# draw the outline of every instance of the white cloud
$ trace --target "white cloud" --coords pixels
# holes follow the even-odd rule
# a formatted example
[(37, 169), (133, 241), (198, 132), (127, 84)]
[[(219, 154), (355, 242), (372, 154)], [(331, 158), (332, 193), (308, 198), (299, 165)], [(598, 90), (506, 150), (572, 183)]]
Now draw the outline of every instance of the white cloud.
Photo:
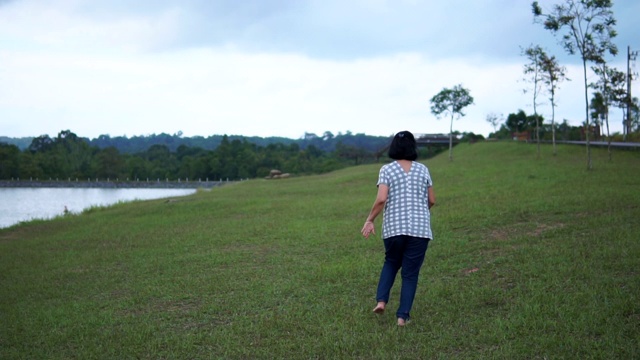
[[(475, 52), (466, 55), (439, 53), (433, 50), (456, 43), (446, 36), (447, 28), (429, 36), (429, 41), (449, 43), (432, 47), (421, 44), (425, 36), (408, 37), (405, 51), (372, 51), (378, 55), (314, 57), (293, 35), (281, 32), (275, 42), (290, 43), (292, 51), (272, 51), (269, 44), (248, 48), (241, 41), (260, 39), (260, 31), (282, 31), (275, 24), (286, 19), (289, 25), (306, 21), (316, 22), (316, 30), (326, 28), (334, 32), (320, 41), (345, 41), (333, 37), (343, 30), (361, 40), (368, 29), (377, 32), (364, 46), (371, 46), (377, 36), (386, 44), (411, 32), (411, 25), (399, 26), (399, 34), (386, 33), (406, 15), (410, 24), (415, 24), (421, 14), (407, 13), (407, 9), (419, 9), (420, 2), (405, 2), (401, 5), (387, 1), (370, 3), (366, 14), (355, 15), (356, 3), (350, 4), (342, 17), (327, 19), (333, 7), (319, 2), (295, 3), (272, 10), (265, 19), (253, 19), (260, 16), (245, 9), (241, 19), (229, 21), (245, 30), (213, 45), (198, 41), (186, 46), (168, 46), (183, 40), (194, 29), (202, 29), (203, 24), (191, 27), (188, 22), (196, 18), (193, 7), (152, 7), (154, 11), (88, 12), (83, 1), (41, 2), (20, 0), (0, 6), (0, 42), (7, 45), (0, 48), (0, 135), (21, 136), (54, 135), (67, 128), (81, 136), (94, 137), (101, 134), (130, 135), (183, 131), (185, 136), (223, 134), (299, 137), (306, 132), (322, 133), (326, 131), (388, 135), (402, 129), (426, 133), (449, 132), (448, 119), (437, 120), (429, 111), (429, 99), (443, 88), (460, 83), (471, 91), (476, 103), (467, 109), (467, 116), (454, 122), (454, 130), (488, 134), (493, 128), (484, 120), (488, 113), (507, 114), (521, 109), (531, 113), (530, 99), (522, 93), (522, 57), (495, 57)], [(569, 66), (569, 76), (574, 81), (561, 84), (556, 119), (578, 125), (584, 116), (581, 67)], [(395, 9), (383, 30), (355, 24), (349, 29), (349, 22), (355, 19), (385, 19), (385, 10)], [(294, 18), (315, 7), (324, 9), (314, 18)], [(323, 34), (308, 33), (311, 49)], [(488, 32), (489, 21), (477, 25)], [(547, 116), (550, 109), (543, 107), (540, 111)], [(429, 24), (430, 29), (438, 29), (438, 24)], [(622, 128), (614, 124), (613, 132)]]
[[(429, 112), (429, 99), (443, 88), (461, 83), (472, 91), (476, 104), (468, 109), (467, 116), (454, 124), (456, 130), (487, 133), (491, 130), (483, 120), (488, 112), (509, 113), (523, 107), (529, 113), (517, 79), (521, 77), (521, 64), (497, 64), (492, 66), (456, 59), (435, 62), (418, 54), (404, 54), (364, 60), (342, 61), (316, 60), (297, 55), (279, 54), (245, 54), (227, 50), (194, 49), (162, 55), (127, 57), (90, 56), (79, 54), (58, 54), (42, 58), (36, 55), (19, 57), (12, 65), (16, 78), (9, 75), (4, 80), (12, 92), (3, 94), (2, 106), (14, 108), (17, 116), (9, 122), (20, 122), (20, 118), (30, 116), (34, 103), (41, 109), (50, 109), (58, 120), (45, 126), (46, 132), (53, 133), (66, 128), (84, 136), (135, 134), (182, 131), (188, 136), (226, 133), (265, 136), (272, 135), (299, 137), (305, 132), (363, 132), (369, 134), (388, 135), (403, 127), (418, 132), (448, 132), (448, 120), (436, 120)], [(34, 131), (30, 125), (23, 131)]]
[(179, 32), (180, 22), (185, 20), (179, 8), (166, 8), (152, 14), (128, 14), (116, 17), (91, 17), (79, 11), (80, 1), (61, 1), (51, 2), (29, 1), (14, 1), (0, 8), (0, 39), (13, 41), (10, 47), (19, 48), (35, 48), (52, 52), (71, 50), (86, 53), (123, 51), (130, 52), (145, 51), (156, 48), (162, 43), (171, 42)]

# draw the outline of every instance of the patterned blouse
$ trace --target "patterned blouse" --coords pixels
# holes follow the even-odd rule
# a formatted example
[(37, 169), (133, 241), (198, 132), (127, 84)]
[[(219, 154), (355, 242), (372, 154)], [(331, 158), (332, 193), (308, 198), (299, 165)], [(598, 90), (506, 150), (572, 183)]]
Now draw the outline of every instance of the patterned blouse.
[(414, 161), (409, 172), (407, 174), (398, 162), (394, 161), (383, 166), (380, 170), (377, 185), (383, 184), (389, 187), (388, 197), (384, 208), (382, 234), (383, 239), (399, 235), (405, 235), (424, 238), (433, 239), (430, 224), (430, 213), (428, 205), (428, 194), (427, 189), (433, 185), (428, 168), (423, 164)]

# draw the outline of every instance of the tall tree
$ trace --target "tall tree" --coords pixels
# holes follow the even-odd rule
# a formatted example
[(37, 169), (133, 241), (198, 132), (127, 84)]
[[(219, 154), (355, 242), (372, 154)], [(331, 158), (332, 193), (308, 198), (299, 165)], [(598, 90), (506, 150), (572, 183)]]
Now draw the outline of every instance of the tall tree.
[(627, 115), (630, 99), (627, 84), (627, 74), (614, 68), (608, 68), (608, 73), (607, 77), (609, 86), (610, 104), (618, 107), (622, 110), (623, 118), (622, 120), (623, 130), (626, 131)]
[(524, 67), (525, 80), (531, 84), (531, 89), (525, 89), (525, 92), (529, 90), (532, 92), (532, 101), (534, 116), (536, 120), (535, 127), (535, 136), (537, 147), (537, 157), (540, 158), (540, 125), (538, 121), (537, 111), (538, 99), (542, 92), (542, 87), (543, 81), (542, 77), (544, 73), (542, 66), (543, 62), (543, 58), (547, 56), (544, 50), (538, 45), (532, 45), (522, 51), (523, 55), (526, 56), (529, 61)]
[(469, 90), (464, 88), (460, 83), (452, 88), (444, 88), (437, 94), (431, 98), (431, 111), (437, 118), (441, 118), (443, 116), (450, 116), (449, 149), (449, 161), (453, 160), (452, 152), (453, 134), (453, 119), (465, 116), (463, 110), (468, 106), (473, 104), (474, 100)]
[(570, 79), (566, 77), (566, 69), (564, 66), (560, 66), (554, 56), (549, 56), (545, 53), (543, 53), (542, 60), (542, 80), (548, 93), (552, 111), (551, 122), (552, 135), (553, 153), (554, 157), (557, 153), (556, 146), (555, 119), (555, 107), (557, 106), (555, 97), (558, 86), (559, 83), (566, 80), (570, 82)]
[(486, 121), (490, 124), (491, 124), (494, 130), (494, 135), (497, 131), (497, 127), (502, 120), (503, 122), (503, 115), (501, 114), (499, 115), (495, 113), (490, 113), (486, 115)]
[(629, 118), (630, 124), (630, 129), (636, 128), (635, 129), (635, 131), (640, 132), (640, 101), (637, 97), (633, 97), (631, 101), (631, 105), (629, 109), (630, 113), (627, 117), (628, 120)]
[(614, 103), (620, 105), (620, 102), (626, 108), (626, 74), (614, 68), (608, 67), (606, 62), (602, 61), (591, 68), (598, 77), (596, 82), (590, 84), (597, 92), (594, 96), (594, 100), (592, 100), (592, 109), (594, 104), (600, 106), (597, 113), (600, 115), (601, 123), (606, 126), (609, 160), (611, 161), (612, 157), (611, 148), (611, 141), (609, 123), (609, 112), (610, 104)]
[(578, 53), (581, 57), (583, 68), (586, 130), (587, 170), (592, 168), (591, 154), (589, 138), (590, 126), (587, 75), (587, 63), (596, 63), (601, 62), (607, 52), (613, 55), (617, 55), (617, 46), (611, 41), (617, 34), (614, 28), (616, 23), (611, 9), (613, 4), (611, 0), (567, 0), (561, 4), (554, 5), (549, 13), (544, 14), (537, 0), (532, 3), (532, 11), (536, 21), (541, 21), (546, 29), (552, 31), (555, 35), (566, 29), (559, 42), (570, 55)]

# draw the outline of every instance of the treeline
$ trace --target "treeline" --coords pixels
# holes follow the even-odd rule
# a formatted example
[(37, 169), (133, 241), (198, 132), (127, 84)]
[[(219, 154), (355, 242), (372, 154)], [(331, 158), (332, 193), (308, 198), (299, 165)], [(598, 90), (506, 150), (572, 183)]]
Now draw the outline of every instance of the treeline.
[[(505, 139), (515, 139), (513, 138), (535, 140), (536, 122), (537, 117), (541, 140), (551, 140), (553, 131), (551, 123), (545, 123), (542, 115), (528, 115), (522, 110), (518, 110), (518, 112), (509, 114), (503, 123), (497, 131), (489, 135), (490, 138)], [(556, 139), (562, 141), (577, 141), (584, 140), (584, 131), (583, 127), (569, 125), (565, 119), (561, 124), (555, 124)], [(598, 136), (600, 136), (598, 127)], [(592, 132), (596, 131), (592, 128)]]
[[(95, 139), (81, 138), (69, 130), (61, 131), (54, 139), (46, 135), (33, 138), (27, 146), (24, 139), (0, 138), (0, 180), (20, 179), (61, 180), (73, 179), (166, 180), (188, 179), (193, 180), (233, 180), (264, 177), (273, 169), (296, 175), (323, 173), (354, 165), (375, 162), (386, 159), (385, 150), (392, 138), (349, 133), (334, 135), (328, 131), (320, 136), (308, 132), (302, 139), (265, 138), (219, 135), (208, 137), (184, 137), (179, 133), (173, 135), (163, 134), (128, 138), (103, 135)], [(509, 115), (490, 137), (496, 139), (534, 139), (536, 117), (520, 110)], [(584, 127), (569, 125), (565, 121), (555, 126), (556, 140), (584, 140)], [(432, 145), (421, 149), (420, 159), (426, 159), (446, 149), (448, 145)], [(541, 139), (550, 140), (552, 131), (551, 125), (544, 122), (543, 117), (538, 117)], [(481, 134), (453, 132), (458, 141), (476, 141), (484, 139)], [(600, 135), (600, 129), (594, 126), (591, 130), (597, 140)]]
[[(302, 149), (306, 149), (310, 144), (323, 151), (328, 152), (334, 151), (339, 144), (365, 149), (366, 151), (373, 152), (385, 146), (389, 142), (389, 137), (371, 136), (363, 134), (354, 134), (350, 132), (334, 134), (328, 131), (319, 136), (314, 133), (305, 133), (301, 139), (293, 139), (282, 137), (249, 137), (238, 135), (222, 135), (183, 137), (183, 133), (180, 131), (172, 135), (164, 133), (141, 136), (117, 136), (101, 135), (93, 139), (81, 138), (92, 147), (103, 149), (110, 147), (114, 147), (122, 153), (134, 154), (146, 151), (153, 145), (165, 145), (170, 151), (175, 152), (181, 145), (208, 150), (215, 150), (225, 138), (229, 141), (240, 140), (264, 147), (271, 144), (278, 144), (287, 145), (296, 144)], [(48, 135), (41, 135), (40, 139), (32, 137), (14, 138), (0, 136), (0, 143), (15, 144), (21, 151), (29, 148), (35, 140), (39, 142), (48, 142)]]
[[(499, 129), (489, 135), (489, 138), (507, 140), (505, 139), (535, 140), (536, 124), (537, 117), (539, 127), (540, 139), (546, 141), (551, 141), (555, 130), (555, 137), (557, 141), (584, 141), (586, 137), (586, 126), (573, 126), (568, 124), (566, 120), (553, 125), (545, 120), (541, 115), (526, 114), (523, 110), (519, 110), (515, 113), (510, 113), (502, 124), (495, 123), (491, 125), (500, 125)], [(590, 140), (604, 140), (606, 137), (600, 122), (594, 120), (589, 127)], [(624, 135), (617, 133), (611, 135), (611, 141), (640, 141), (640, 125), (634, 131), (628, 134)], [(491, 122), (489, 116), (488, 116), (486, 121)]]
[[(0, 179), (62, 179), (149, 179), (234, 180), (267, 176), (273, 168), (296, 175), (322, 173), (353, 165), (376, 161), (386, 155), (381, 152), (389, 142), (391, 138), (349, 134), (336, 136), (326, 132), (323, 137), (309, 134), (297, 141), (272, 142), (265, 145), (256, 144), (245, 138), (233, 138), (221, 135), (219, 143), (199, 146), (190, 146), (191, 142), (198, 143), (202, 138), (181, 138), (181, 134), (153, 136), (145, 140), (152, 145), (142, 151), (130, 152), (133, 147), (117, 141), (110, 143), (111, 139), (103, 136), (93, 141), (80, 137), (67, 129), (54, 138), (45, 135), (34, 138), (26, 149), (21, 149), (15, 144), (0, 143)], [(117, 145), (124, 146), (125, 151), (120, 150)]]

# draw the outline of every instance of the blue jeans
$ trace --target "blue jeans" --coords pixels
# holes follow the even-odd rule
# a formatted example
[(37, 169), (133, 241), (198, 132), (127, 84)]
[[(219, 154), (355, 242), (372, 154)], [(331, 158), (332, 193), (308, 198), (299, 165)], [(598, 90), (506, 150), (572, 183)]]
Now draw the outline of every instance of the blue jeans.
[(400, 297), (400, 304), (396, 314), (400, 318), (408, 320), (416, 292), (419, 274), (420, 269), (424, 260), (428, 245), (430, 239), (401, 235), (384, 239), (385, 251), (385, 261), (380, 275), (380, 279), (378, 285), (376, 298), (378, 302), (383, 302), (388, 303), (391, 289), (394, 283), (398, 270), (402, 269), (401, 273), (402, 283)]

